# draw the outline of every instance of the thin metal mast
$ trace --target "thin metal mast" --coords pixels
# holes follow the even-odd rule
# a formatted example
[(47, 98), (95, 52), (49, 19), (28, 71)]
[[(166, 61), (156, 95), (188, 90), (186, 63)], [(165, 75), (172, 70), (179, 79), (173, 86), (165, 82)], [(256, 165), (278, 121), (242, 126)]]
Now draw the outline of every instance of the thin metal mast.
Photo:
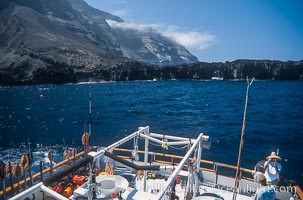
[(89, 131), (88, 129), (89, 133), (89, 136), (91, 136), (91, 122), (92, 108), (92, 95), (90, 91), (89, 93), (89, 122), (88, 126), (90, 127), (88, 127)]
[(29, 169), (30, 182), (31, 186), (33, 185), (32, 170), (33, 159), (33, 155), (30, 148), (30, 144), (31, 144), (29, 140), (29, 137), (28, 139), (28, 155)]
[(244, 112), (242, 127), (242, 130), (240, 143), (238, 156), (237, 167), (235, 179), (235, 182), (233, 194), (233, 200), (236, 200), (237, 190), (239, 182), (239, 173), (241, 164), (241, 160), (242, 152), (244, 141), (245, 130), (246, 118), (246, 114), (248, 102), (249, 93), (249, 89), (252, 84), (254, 80), (254, 78), (253, 78), (250, 83), (247, 76), (247, 85), (246, 98)]

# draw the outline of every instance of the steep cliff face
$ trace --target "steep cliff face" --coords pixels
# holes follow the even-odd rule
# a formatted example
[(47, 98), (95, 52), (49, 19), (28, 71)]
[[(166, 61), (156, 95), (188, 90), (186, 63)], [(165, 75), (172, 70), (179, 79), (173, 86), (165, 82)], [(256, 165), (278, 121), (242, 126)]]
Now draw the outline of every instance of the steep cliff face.
[(167, 66), (163, 67), (140, 64), (141, 63), (124, 62), (114, 67), (107, 70), (99, 71), (96, 74), (95, 78), (98, 80), (105, 80), (109, 81), (112, 80), (116, 81), (135, 80), (150, 80), (154, 79), (161, 80), (210, 80), (216, 73), (218, 71), (222, 74), (225, 80), (246, 80), (246, 76), (250, 78), (254, 77), (258, 80), (303, 80), (303, 61), (287, 61), (287, 62), (267, 60), (237, 60), (232, 62), (226, 62), (210, 63), (202, 62), (172, 66)]
[(92, 71), (96, 66), (109, 65), (123, 60), (121, 50), (107, 49), (109, 39), (104, 35), (96, 31), (78, 12), (74, 11), (70, 4), (63, 0), (46, 0), (48, 1), (38, 0), (33, 1), (25, 0), (11, 0), (1, 6), (0, 19), (0, 68), (2, 76), (22, 82), (26, 82), (31, 81), (34, 72), (38, 70), (55, 70)]
[[(129, 39), (127, 30), (124, 37), (122, 32), (116, 32), (107, 22), (107, 20), (113, 20), (116, 22), (124, 22), (118, 17), (110, 14), (93, 8), (89, 6), (82, 0), (5, 0), (0, 1), (0, 72), (1, 82), (7, 80), (18, 83), (27, 83), (34, 82), (33, 77), (38, 77), (38, 73), (45, 72), (64, 73), (67, 71), (73, 74), (83, 73), (82, 74), (92, 73), (101, 69), (96, 68), (107, 68), (120, 63), (125, 62), (131, 59), (145, 62), (167, 64), (182, 63), (177, 59), (176, 52), (170, 52), (166, 53), (171, 59), (164, 62), (156, 57), (151, 53), (139, 54), (135, 51), (138, 46), (122, 41), (122, 38)], [(156, 46), (159, 38), (163, 41), (165, 40), (159, 33), (153, 33), (153, 37), (149, 37), (150, 42)], [(167, 40), (167, 44), (173, 47), (187, 49)], [(132, 36), (135, 41), (143, 40), (142, 35), (138, 34), (134, 36)], [(188, 55), (192, 58), (191, 62), (196, 61), (196, 57), (192, 56), (188, 51)], [(142, 49), (145, 43), (142, 43), (140, 48)], [(162, 54), (162, 50), (156, 53)]]
[[(112, 25), (112, 27), (120, 42), (122, 53), (123, 51), (123, 56), (141, 61), (144, 61), (152, 64), (163, 65), (174, 65), (182, 63), (191, 63), (198, 62), (197, 58), (191, 54), (187, 49), (152, 30), (146, 31), (140, 31), (131, 29), (127, 29), (120, 27)], [(109, 24), (116, 23), (113, 22)]]
[(220, 69), (225, 75), (226, 79), (245, 79), (247, 76), (252, 77), (256, 77), (257, 79), (266, 80), (270, 79), (275, 80), (303, 80), (303, 60), (299, 61), (288, 61), (286, 62), (274, 60), (237, 60), (232, 62), (225, 62)]
[[(131, 29), (125, 29), (112, 24), (124, 23), (121, 18), (93, 8), (89, 6), (82, 0), (0, 0), (0, 85), (59, 83), (67, 83), (71, 82), (109, 80), (121, 81), (125, 80), (172, 79), (193, 79), (200, 80), (209, 79), (213, 76), (215, 71), (219, 71), (223, 74), (225, 79), (241, 79), (247, 76), (259, 79), (298, 80), (303, 78), (303, 62), (287, 62), (263, 60), (237, 60), (232, 62), (218, 63), (205, 63), (201, 62), (191, 63), (197, 60), (183, 47), (160, 35), (152, 29), (145, 31), (138, 31)], [(190, 63), (186, 64), (170, 65), (177, 63)], [(158, 63), (155, 66), (149, 63)]]
[(116, 48), (119, 48), (122, 52), (123, 56), (128, 58), (153, 64), (162, 65), (172, 65), (184, 63), (193, 63), (198, 61), (197, 57), (193, 55), (184, 47), (163, 36), (151, 28), (143, 30), (128, 28), (124, 26), (124, 22), (121, 18), (99, 10), (93, 8), (86, 4), (86, 2), (82, 0), (69, 0), (69, 1), (75, 10), (79, 11), (84, 18), (88, 20), (88, 22), (96, 27), (98, 27), (104, 32), (106, 32), (106, 35), (112, 39), (116, 45)]

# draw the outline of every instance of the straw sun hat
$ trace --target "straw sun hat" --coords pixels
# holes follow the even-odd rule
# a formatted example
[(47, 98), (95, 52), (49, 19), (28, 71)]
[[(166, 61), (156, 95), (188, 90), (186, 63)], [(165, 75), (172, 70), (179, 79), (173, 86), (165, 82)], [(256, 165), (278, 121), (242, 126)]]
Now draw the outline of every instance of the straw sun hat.
[(266, 158), (266, 160), (270, 159), (274, 159), (281, 160), (281, 156), (280, 158), (276, 153), (277, 152), (271, 152), (271, 155)]

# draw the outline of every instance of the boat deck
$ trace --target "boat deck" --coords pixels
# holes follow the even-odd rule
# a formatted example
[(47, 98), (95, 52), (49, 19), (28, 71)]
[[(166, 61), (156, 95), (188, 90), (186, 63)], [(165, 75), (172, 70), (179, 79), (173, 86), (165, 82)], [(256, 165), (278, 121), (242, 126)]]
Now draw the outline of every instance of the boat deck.
[[(91, 200), (96, 199), (149, 200), (166, 200), (170, 199), (172, 185), (176, 184), (175, 191), (180, 200), (187, 199), (187, 184), (191, 183), (193, 194), (198, 189), (199, 194), (194, 194), (194, 200), (213, 199), (222, 199), (228, 200), (233, 199), (234, 192), (235, 179), (231, 173), (226, 173), (222, 168), (235, 171), (236, 167), (228, 164), (218, 163), (211, 161), (201, 160), (203, 144), (209, 138), (201, 133), (196, 139), (187, 138), (158, 134), (149, 132), (149, 127), (140, 127), (137, 131), (105, 148), (95, 148), (87, 154), (81, 153), (75, 155), (70, 159), (65, 160), (32, 176), (35, 185), (21, 192), (11, 198), (11, 200), (40, 199), (78, 200), (85, 199)], [(255, 183), (250, 169), (240, 168), (240, 173), (237, 190), (237, 200), (251, 199), (260, 185)], [(149, 141), (158, 143), (164, 147), (176, 145), (187, 145), (188, 148), (184, 156), (161, 153), (157, 153), (149, 151), (148, 146)], [(295, 185), (290, 185), (289, 190), (276, 191), (276, 200), (288, 200), (293, 197), (296, 200), (303, 199), (303, 194), (301, 188)], [(134, 138), (135, 144), (138, 138), (145, 140), (145, 150), (139, 150), (136, 144), (133, 149), (122, 149), (117, 147)], [(0, 195), (13, 195), (13, 188), (19, 188), (19, 183), (25, 186), (29, 179), (24, 177), (24, 180), (14, 184), (12, 181), (11, 186), (0, 192)], [(84, 169), (86, 173), (86, 180), (79, 184), (71, 178), (76, 172), (78, 177)], [(198, 173), (192, 173), (202, 170), (203, 174), (203, 183), (199, 182)], [(59, 191), (55, 190), (60, 185), (63, 190)], [(144, 154), (144, 159), (140, 158), (139, 154)], [(107, 171), (106, 167), (110, 167), (110, 172)], [(63, 180), (64, 186), (61, 185)], [(99, 172), (95, 172), (98, 168)]]

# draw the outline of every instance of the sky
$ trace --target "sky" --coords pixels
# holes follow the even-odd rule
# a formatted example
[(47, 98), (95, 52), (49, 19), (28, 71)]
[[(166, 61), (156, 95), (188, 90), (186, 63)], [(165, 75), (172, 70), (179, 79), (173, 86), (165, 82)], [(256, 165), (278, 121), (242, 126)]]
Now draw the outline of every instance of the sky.
[[(96, 8), (118, 16), (124, 20), (123, 26), (134, 29), (144, 29), (148, 27), (152, 28), (186, 47), (193, 55), (197, 56), (200, 61), (211, 62), (219, 62), (232, 61), (238, 59), (260, 59), (281, 60), (285, 61), (290, 60), (298, 61), (303, 59), (303, 0), (84, 0), (90, 5)], [(110, 22), (115, 25), (118, 23)]]

